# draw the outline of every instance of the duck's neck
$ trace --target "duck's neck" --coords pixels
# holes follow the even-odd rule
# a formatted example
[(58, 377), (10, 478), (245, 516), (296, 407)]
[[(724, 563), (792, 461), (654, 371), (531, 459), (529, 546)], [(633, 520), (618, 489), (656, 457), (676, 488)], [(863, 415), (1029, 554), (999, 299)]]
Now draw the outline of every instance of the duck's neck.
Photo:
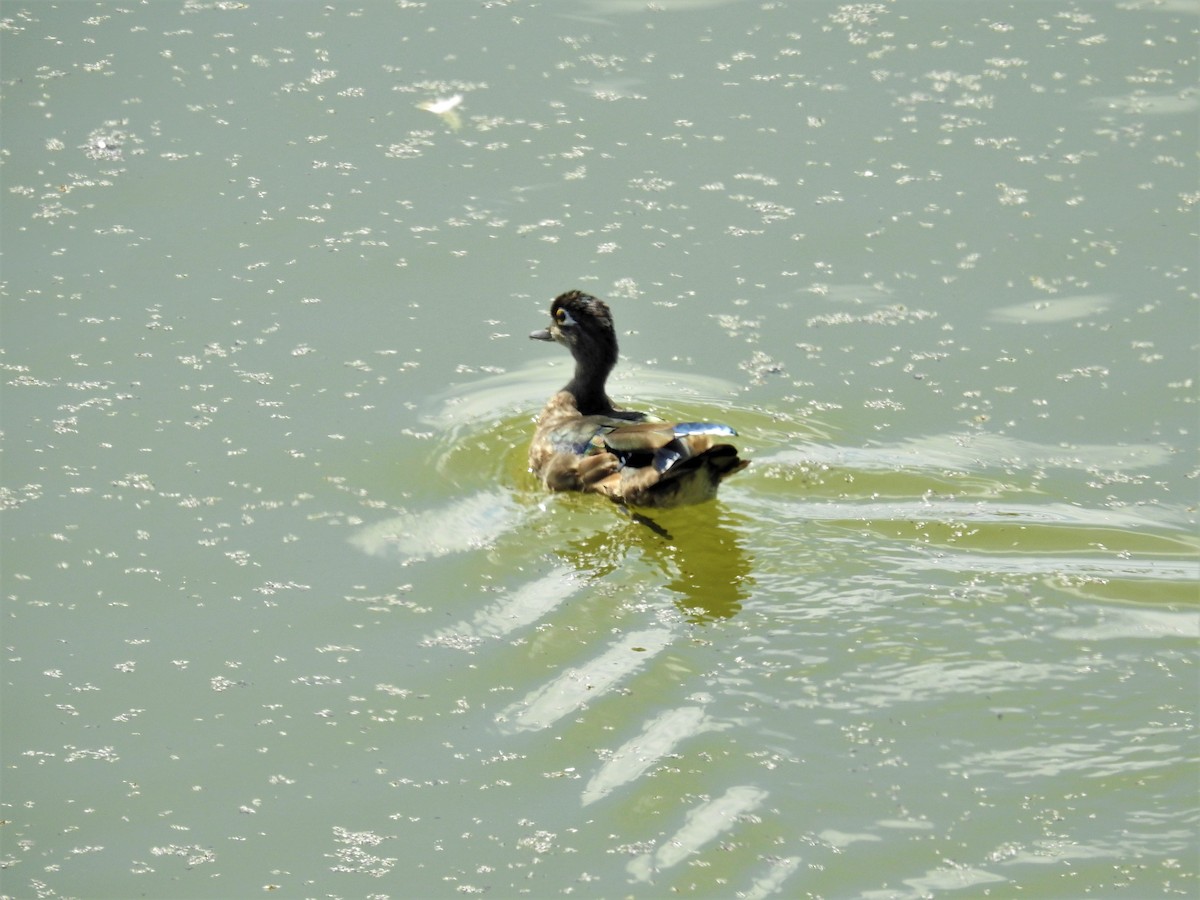
[(617, 354), (615, 346), (610, 353), (606, 352), (594, 356), (576, 359), (575, 375), (565, 389), (575, 397), (577, 407), (582, 415), (607, 414), (613, 412), (613, 405), (605, 390), (607, 378), (615, 365)]

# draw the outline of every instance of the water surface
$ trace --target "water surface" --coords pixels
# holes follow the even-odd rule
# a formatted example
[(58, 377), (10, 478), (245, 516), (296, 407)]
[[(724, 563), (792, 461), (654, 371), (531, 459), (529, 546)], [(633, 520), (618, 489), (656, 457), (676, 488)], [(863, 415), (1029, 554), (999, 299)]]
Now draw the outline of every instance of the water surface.
[[(3, 646), (0, 862), (5, 896), (592, 896), (830, 897), (1189, 895), (1196, 891), (1197, 375), (1195, 3), (752, 3), (748, 2), (188, 3), (6, 3), (0, 8)], [(612, 302), (624, 353), (613, 395), (665, 415), (730, 423), (751, 463), (710, 505), (658, 514), (654, 529), (596, 498), (545, 495), (525, 469), (531, 418), (570, 370), (561, 348), (528, 342), (557, 292), (586, 289)]]

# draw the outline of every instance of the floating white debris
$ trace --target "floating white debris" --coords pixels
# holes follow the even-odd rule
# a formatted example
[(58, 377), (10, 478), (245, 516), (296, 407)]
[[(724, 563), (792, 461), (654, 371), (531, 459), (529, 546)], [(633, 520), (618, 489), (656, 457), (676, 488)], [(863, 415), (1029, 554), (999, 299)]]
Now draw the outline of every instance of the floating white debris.
[(462, 94), (457, 94), (452, 97), (423, 102), (419, 108), (441, 115), (451, 111), (461, 104), (463, 100)]
[(462, 119), (455, 110), (462, 103), (464, 98), (461, 94), (456, 94), (450, 97), (426, 101), (418, 104), (418, 108), (438, 115), (453, 130), (459, 130), (462, 126)]

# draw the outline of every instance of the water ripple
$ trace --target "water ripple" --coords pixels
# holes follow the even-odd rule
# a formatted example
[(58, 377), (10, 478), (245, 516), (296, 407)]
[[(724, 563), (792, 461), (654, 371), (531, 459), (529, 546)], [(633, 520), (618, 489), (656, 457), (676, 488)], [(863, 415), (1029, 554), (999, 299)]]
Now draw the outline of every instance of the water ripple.
[(503, 733), (540, 730), (549, 727), (575, 710), (607, 693), (623, 680), (645, 665), (672, 642), (674, 634), (666, 629), (648, 629), (643, 631), (628, 633), (597, 657), (577, 667), (569, 668), (522, 699), (506, 707), (495, 719)]
[(650, 881), (656, 873), (675, 866), (697, 853), (706, 845), (735, 826), (739, 818), (753, 812), (766, 800), (768, 793), (760, 788), (748, 785), (737, 785), (727, 789), (720, 797), (695, 807), (687, 813), (685, 823), (669, 838), (661, 842), (655, 851), (636, 857), (627, 866), (628, 874), (640, 881)]

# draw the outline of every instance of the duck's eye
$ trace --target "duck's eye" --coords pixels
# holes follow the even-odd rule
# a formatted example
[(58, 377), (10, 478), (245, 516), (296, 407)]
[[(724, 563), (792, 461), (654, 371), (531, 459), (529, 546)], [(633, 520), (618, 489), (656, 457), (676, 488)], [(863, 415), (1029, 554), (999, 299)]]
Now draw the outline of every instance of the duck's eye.
[(567, 326), (575, 324), (574, 320), (565, 308), (560, 307), (555, 311), (554, 316), (556, 322), (561, 326)]

